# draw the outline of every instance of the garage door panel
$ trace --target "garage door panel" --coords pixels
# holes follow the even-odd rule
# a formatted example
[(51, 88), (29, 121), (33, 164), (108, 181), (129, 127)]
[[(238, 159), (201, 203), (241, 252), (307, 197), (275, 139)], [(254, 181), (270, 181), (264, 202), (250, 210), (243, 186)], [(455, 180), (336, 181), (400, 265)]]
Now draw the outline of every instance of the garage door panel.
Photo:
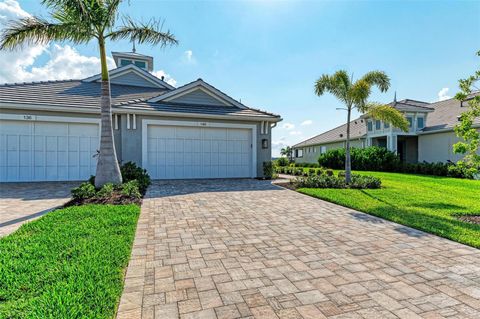
[(91, 157), (95, 154), (99, 141), (98, 124), (20, 121), (0, 120), (0, 160), (0, 181), (46, 181), (79, 180), (88, 178), (95, 171), (96, 159)]
[[(147, 143), (146, 166), (153, 179), (210, 178), (233, 177), (252, 177), (251, 130), (245, 129), (192, 127), (171, 127), (167, 129), (161, 126), (149, 125), (147, 129)], [(163, 133), (171, 134), (167, 137), (160, 134)]]

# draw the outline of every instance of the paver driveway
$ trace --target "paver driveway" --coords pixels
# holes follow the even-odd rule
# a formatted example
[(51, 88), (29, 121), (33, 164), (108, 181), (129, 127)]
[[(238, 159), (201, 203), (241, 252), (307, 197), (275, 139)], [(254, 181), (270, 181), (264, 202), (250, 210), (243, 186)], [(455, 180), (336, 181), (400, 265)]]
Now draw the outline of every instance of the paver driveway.
[(20, 227), (24, 223), (39, 217), (54, 208), (64, 204), (70, 199), (70, 189), (79, 183), (65, 182), (56, 182), (40, 183), (36, 183), (0, 183), (0, 237), (11, 233)]
[(118, 318), (308, 318), (480, 318), (480, 251), (472, 248), (288, 190), (281, 189), (267, 182), (254, 180), (211, 180), (207, 181), (175, 181), (155, 182), (149, 191), (143, 205), (119, 310)]

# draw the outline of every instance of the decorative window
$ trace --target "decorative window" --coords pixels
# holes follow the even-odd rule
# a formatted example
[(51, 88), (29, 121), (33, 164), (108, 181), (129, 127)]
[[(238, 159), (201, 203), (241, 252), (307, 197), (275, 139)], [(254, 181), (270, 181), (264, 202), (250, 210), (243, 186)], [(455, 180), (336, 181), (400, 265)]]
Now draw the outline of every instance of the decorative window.
[(412, 128), (413, 126), (413, 118), (411, 117), (407, 117), (407, 120), (409, 124), (409, 128)]
[(323, 154), (326, 153), (326, 146), (321, 146), (320, 148), (320, 152)]
[(380, 120), (376, 120), (375, 123), (375, 128), (376, 130), (380, 130), (381, 128), (381, 122)]
[(423, 129), (424, 127), (424, 118), (422, 117), (418, 117), (417, 120), (417, 125), (418, 129)]
[(133, 63), (132, 60), (125, 59), (121, 59), (120, 61), (120, 65), (123, 66), (125, 66)]
[(295, 152), (295, 154), (296, 152), (295, 157), (299, 158), (303, 157), (303, 150), (301, 149), (296, 149)]
[(384, 123), (384, 127), (385, 129), (389, 128), (390, 124), (388, 123)]
[(367, 124), (368, 130), (369, 132), (373, 131), (373, 125), (372, 121), (368, 121)]
[(138, 67), (145, 69), (146, 69), (146, 62), (142, 61), (135, 61), (134, 64)]

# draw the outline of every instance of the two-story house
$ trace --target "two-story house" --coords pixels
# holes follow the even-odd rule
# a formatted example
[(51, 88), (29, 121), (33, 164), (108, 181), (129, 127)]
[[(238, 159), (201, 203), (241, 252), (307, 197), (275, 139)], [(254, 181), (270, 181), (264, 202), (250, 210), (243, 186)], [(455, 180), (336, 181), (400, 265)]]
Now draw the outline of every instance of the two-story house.
[[(409, 123), (409, 131), (405, 132), (386, 123), (364, 116), (351, 121), (351, 147), (363, 148), (370, 146), (377, 146), (384, 147), (399, 154), (401, 160), (408, 163), (424, 162), (437, 162), (456, 161), (460, 159), (461, 155), (453, 153), (453, 146), (458, 140), (454, 132), (454, 127), (467, 106), (468, 100), (462, 103), (454, 98), (434, 103), (430, 103), (408, 99), (393, 102), (389, 104), (404, 114)], [(347, 124), (345, 124), (293, 145), (293, 157), (296, 162), (303, 163), (315, 163), (320, 155), (328, 150), (345, 147), (346, 133)], [(480, 128), (480, 119), (476, 119), (475, 125)]]

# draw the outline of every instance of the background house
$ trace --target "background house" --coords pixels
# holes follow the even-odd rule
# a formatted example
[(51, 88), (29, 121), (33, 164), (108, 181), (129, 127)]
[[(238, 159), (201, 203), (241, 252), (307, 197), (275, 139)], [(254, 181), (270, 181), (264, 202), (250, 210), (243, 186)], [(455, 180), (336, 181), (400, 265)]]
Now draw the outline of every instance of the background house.
[[(453, 154), (453, 146), (458, 140), (453, 130), (458, 121), (459, 117), (467, 105), (468, 100), (462, 103), (454, 98), (434, 103), (430, 103), (408, 99), (399, 101), (394, 101), (389, 104), (404, 114), (409, 123), (409, 132), (404, 132), (381, 121), (363, 116), (351, 122), (351, 146), (361, 148), (372, 146), (385, 147), (390, 150), (398, 153), (402, 161), (409, 163), (424, 162), (438, 162), (457, 161), (462, 158), (462, 154)], [(294, 145), (294, 161), (301, 163), (315, 163), (320, 155), (328, 150), (345, 147), (346, 133), (347, 124), (345, 124)], [(475, 125), (480, 126), (480, 119), (476, 119)]]
[[(153, 68), (153, 58), (133, 52), (114, 52), (113, 57), (118, 68), (110, 70), (114, 137), (118, 160), (124, 163), (132, 161), (147, 169), (153, 179), (213, 178), (238, 177), (263, 177), (263, 162), (271, 160), (271, 128), (281, 119), (279, 115), (247, 107), (201, 79), (176, 88), (149, 73)], [(11, 181), (51, 181), (84, 180), (95, 174), (100, 125), (100, 74), (81, 80), (51, 81), (0, 85), (0, 182)]]

